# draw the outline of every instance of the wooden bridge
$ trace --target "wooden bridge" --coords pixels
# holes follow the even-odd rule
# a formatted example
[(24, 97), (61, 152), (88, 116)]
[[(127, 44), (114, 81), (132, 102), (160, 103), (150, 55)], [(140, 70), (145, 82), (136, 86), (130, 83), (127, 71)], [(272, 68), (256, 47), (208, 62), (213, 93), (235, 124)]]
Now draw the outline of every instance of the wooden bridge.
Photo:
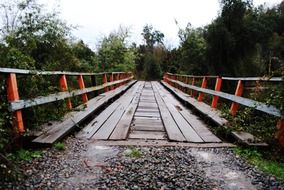
[[(246, 82), (254, 82), (258, 83), (263, 82), (282, 82), (282, 78), (261, 78), (257, 77), (243, 78), (235, 78), (212, 76), (200, 76), (165, 74), (162, 81), (136, 81), (131, 73), (118, 72), (106, 73), (80, 73), (55, 71), (34, 71), (4, 68), (0, 68), (0, 73), (6, 77), (9, 109), (14, 115), (14, 124), (15, 130), (20, 135), (25, 132), (24, 122), (22, 112), (27, 108), (41, 105), (58, 101), (66, 101), (67, 108), (71, 111), (63, 120), (42, 130), (33, 141), (36, 143), (51, 144), (61, 139), (78, 126), (83, 126), (76, 136), (79, 138), (93, 140), (122, 141), (137, 139), (198, 143), (222, 143), (222, 140), (211, 132), (211, 127), (214, 126), (228, 127), (228, 121), (221, 116), (221, 112), (216, 109), (219, 98), (232, 102), (230, 110), (232, 115), (236, 115), (239, 105), (246, 106), (271, 115), (279, 119), (276, 126), (279, 128), (278, 139), (283, 139), (284, 135), (284, 121), (280, 119), (281, 117), (280, 111), (275, 107), (270, 105), (243, 97), (241, 97), (244, 91)], [(39, 96), (35, 98), (27, 99), (20, 99), (17, 83), (17, 75), (27, 75), (58, 76), (59, 84), (61, 91), (45, 96)], [(245, 143), (254, 145), (259, 143), (253, 135), (245, 132), (233, 132), (234, 136)], [(235, 94), (221, 92), (222, 81), (227, 81), (237, 82)], [(80, 89), (72, 90), (68, 90), (67, 77), (77, 77), (78, 85)], [(72, 97), (81, 95), (83, 104), (75, 109), (72, 106)], [(91, 86), (85, 86), (84, 79), (89, 78), (91, 82)], [(214, 88), (210, 89), (209, 83), (214, 80)], [(211, 105), (205, 104), (212, 98)], [(97, 94), (91, 94), (97, 91)]]

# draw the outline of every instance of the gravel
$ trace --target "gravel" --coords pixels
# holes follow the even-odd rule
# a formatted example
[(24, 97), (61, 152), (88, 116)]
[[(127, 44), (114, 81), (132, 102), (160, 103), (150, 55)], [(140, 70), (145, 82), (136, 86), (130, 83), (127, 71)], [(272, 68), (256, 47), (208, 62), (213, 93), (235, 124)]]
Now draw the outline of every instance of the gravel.
[[(284, 184), (278, 181), (275, 177), (262, 173), (256, 168), (247, 164), (244, 160), (235, 156), (232, 150), (228, 148), (197, 148), (175, 147), (111, 147), (97, 146), (93, 143), (87, 142), (70, 136), (64, 143), (66, 148), (63, 152), (50, 148), (44, 149), (42, 157), (29, 161), (21, 161), (20, 166), (25, 172), (26, 178), (17, 182), (4, 182), (0, 184), (0, 189), (165, 189), (213, 189), (217, 190), (222, 189), (284, 189)], [(142, 154), (133, 154), (138, 152)]]

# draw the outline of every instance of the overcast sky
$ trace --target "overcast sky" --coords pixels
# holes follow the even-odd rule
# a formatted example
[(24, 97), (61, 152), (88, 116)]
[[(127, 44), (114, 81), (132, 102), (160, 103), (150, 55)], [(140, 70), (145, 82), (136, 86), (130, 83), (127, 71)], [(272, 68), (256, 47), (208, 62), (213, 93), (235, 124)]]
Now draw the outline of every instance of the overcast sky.
[[(142, 42), (141, 32), (145, 24), (151, 24), (156, 29), (157, 29), (165, 34), (165, 44), (168, 46), (177, 46), (179, 41), (177, 36), (178, 28), (175, 23), (175, 18), (178, 22), (180, 27), (184, 28), (189, 21), (193, 27), (200, 27), (209, 24), (218, 15), (219, 7), (219, 0), (40, 0), (45, 4), (47, 4), (49, 8), (59, 5), (59, 9), (61, 13), (61, 18), (65, 20), (69, 24), (76, 25), (80, 27), (72, 33), (77, 37), (84, 40), (91, 48), (95, 49), (97, 43), (99, 39), (116, 29), (121, 25), (126, 27), (130, 27), (132, 33), (130, 41), (135, 41), (137, 44)], [(269, 6), (280, 3), (282, 0), (254, 0), (254, 5), (259, 5), (265, 3)]]

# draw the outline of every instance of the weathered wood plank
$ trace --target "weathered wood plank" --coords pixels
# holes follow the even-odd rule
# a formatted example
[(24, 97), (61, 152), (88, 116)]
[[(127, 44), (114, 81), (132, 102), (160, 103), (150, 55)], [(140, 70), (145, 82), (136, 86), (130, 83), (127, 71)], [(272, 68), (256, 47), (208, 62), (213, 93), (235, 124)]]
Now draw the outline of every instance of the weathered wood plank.
[(117, 96), (122, 93), (130, 87), (136, 82), (134, 81), (133, 81), (112, 91), (103, 94), (100, 96), (104, 96), (104, 98), (98, 98), (96, 97), (92, 99), (88, 102), (86, 104), (87, 108), (84, 110), (76, 113), (72, 116), (65, 120), (59, 124), (53, 127), (40, 136), (33, 140), (34, 143), (52, 144), (62, 138), (75, 127), (78, 125), (88, 117), (95, 111), (111, 99)]
[(182, 82), (176, 80), (168, 79), (166, 80), (168, 80), (183, 87), (191, 89), (196, 91), (201, 92), (229, 100), (240, 104), (245, 106), (253, 108), (259, 111), (261, 111), (265, 113), (279, 117), (281, 116), (280, 110), (276, 108), (277, 107), (271, 105), (267, 105), (264, 103), (260, 102), (250, 99), (234, 95), (218, 91), (202, 88), (187, 84), (185, 84)]
[(13, 73), (27, 75), (65, 75), (80, 76), (78, 75), (94, 76), (99, 75), (112, 73), (115, 74), (122, 73), (126, 73), (124, 72), (109, 72), (91, 73), (83, 73), (77, 72), (59, 71), (47, 71), (29, 70), (20, 69), (10, 68), (0, 68), (0, 73)]
[(161, 117), (163, 121), (165, 129), (167, 133), (169, 140), (174, 141), (187, 141), (178, 127), (176, 123), (166, 106), (157, 90), (154, 88), (153, 88), (156, 100), (160, 110)]
[(131, 102), (135, 97), (139, 96), (139, 94), (137, 94), (137, 91), (141, 85), (141, 83), (138, 83), (127, 92), (126, 94), (116, 101), (116, 102), (120, 102), (120, 104), (113, 113), (105, 122), (101, 127), (92, 137), (92, 139), (100, 139), (107, 140), (110, 136), (120, 119)]
[(154, 124), (148, 125), (142, 124), (138, 125), (140, 124), (135, 124), (132, 126), (132, 130), (136, 130), (149, 131), (164, 131), (164, 128), (162, 124), (161, 123), (159, 124)]
[(135, 114), (135, 116), (146, 117), (160, 117), (160, 113), (158, 112), (153, 112), (155, 113), (151, 112), (135, 112), (134, 116)]
[(269, 145), (263, 142), (259, 139), (251, 134), (246, 132), (241, 132), (233, 131), (232, 133), (235, 138), (240, 142), (247, 145), (252, 146), (267, 146)]
[(116, 140), (122, 139), (126, 139), (129, 131), (130, 125), (134, 115), (136, 109), (137, 109), (139, 98), (141, 94), (142, 87), (144, 86), (144, 82), (141, 82), (141, 87), (138, 89), (137, 94), (133, 101), (127, 109), (121, 119), (118, 123), (114, 130), (109, 139)]
[(167, 95), (160, 91), (157, 85), (159, 85), (155, 82), (152, 82), (153, 86), (156, 88), (158, 93), (163, 94), (162, 99), (164, 100), (165, 104), (167, 107), (172, 116), (183, 135), (186, 139), (187, 141), (192, 142), (204, 142), (199, 136), (192, 128), (190, 124), (186, 121), (178, 111), (171, 101), (172, 100), (168, 98)]
[(197, 116), (193, 115), (191, 111), (187, 109), (177, 100), (165, 89), (158, 83), (155, 84), (158, 86), (159, 86), (159, 88), (163, 94), (167, 95), (167, 96), (177, 109), (177, 110), (191, 126), (200, 137), (206, 142), (221, 142), (221, 140), (214, 135), (206, 126), (206, 124), (199, 119), (198, 118)]
[(217, 110), (212, 108), (208, 105), (202, 102), (198, 102), (196, 99), (192, 98), (188, 95), (179, 90), (172, 87), (166, 83), (162, 81), (161, 82), (165, 87), (171, 91), (178, 97), (191, 105), (198, 111), (215, 123), (220, 126), (225, 126), (228, 122), (227, 120), (221, 117), (221, 112)]
[(166, 135), (165, 132), (148, 131), (132, 131), (129, 135), (129, 139), (149, 139), (158, 140), (162, 140), (166, 139)]
[(106, 87), (123, 82), (125, 82), (129, 80), (131, 80), (132, 77), (118, 81), (111, 82), (101, 85), (93, 87), (86, 88), (77, 90), (75, 90), (68, 92), (69, 91), (64, 92), (60, 92), (48, 95), (49, 96), (40, 96), (32, 99), (24, 100), (19, 100), (11, 102), (8, 109), (10, 110), (8, 111), (14, 111), (22, 109), (49, 103), (57, 101), (62, 100), (87, 93), (100, 90), (105, 88)]
[(116, 109), (120, 104), (119, 102), (114, 102), (109, 106), (101, 113), (95, 118), (86, 126), (75, 136), (78, 138), (84, 139), (88, 139), (90, 138), (99, 130), (102, 125), (107, 119)]

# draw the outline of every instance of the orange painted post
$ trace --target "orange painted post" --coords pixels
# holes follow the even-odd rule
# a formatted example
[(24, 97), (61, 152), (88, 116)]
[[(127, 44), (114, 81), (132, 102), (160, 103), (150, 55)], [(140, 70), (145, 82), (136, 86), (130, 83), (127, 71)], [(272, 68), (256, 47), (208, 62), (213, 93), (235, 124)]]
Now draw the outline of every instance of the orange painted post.
[[(216, 80), (215, 87), (215, 91), (220, 91), (221, 90), (222, 78), (221, 77), (217, 77)], [(219, 97), (218, 96), (214, 96), (212, 100), (211, 108), (212, 107), (213, 108), (217, 108), (218, 101)]]
[[(8, 101), (11, 102), (18, 100), (19, 100), (19, 96), (17, 84), (16, 74), (12, 73), (9, 73), (7, 79), (7, 93)], [(22, 115), (22, 111), (20, 110), (18, 110), (13, 113), (13, 125), (17, 134), (21, 134), (25, 132)]]
[[(59, 80), (61, 91), (68, 91), (68, 87), (66, 77), (65, 75), (60, 75), (60, 79)], [(68, 98), (66, 104), (68, 109), (72, 109), (72, 104), (70, 98)]]
[(284, 119), (280, 119), (277, 123), (277, 131), (275, 135), (276, 138), (281, 146), (284, 147)]
[[(239, 79), (235, 93), (235, 96), (242, 96), (244, 88), (243, 82), (240, 80)], [(230, 113), (234, 116), (235, 116), (237, 111), (239, 107), (239, 104), (234, 102), (231, 104)]]
[[(105, 72), (103, 75), (103, 84), (106, 84), (108, 82), (107, 79), (107, 74)], [(105, 87), (104, 90), (106, 92), (110, 91), (109, 90), (108, 87)]]
[[(121, 74), (117, 73), (115, 79), (116, 81), (120, 80), (120, 75)], [(120, 86), (119, 84), (116, 84), (115, 87), (116, 88)]]
[[(83, 76), (81, 75), (78, 76), (78, 81), (80, 89), (83, 90), (85, 89), (85, 84), (84, 83)], [(88, 102), (88, 97), (86, 93), (83, 93), (82, 96), (82, 100), (84, 103)]]
[[(110, 82), (113, 82), (113, 73), (111, 73), (110, 78)], [(111, 85), (110, 90), (114, 90), (114, 85)]]
[[(207, 84), (207, 80), (206, 77), (203, 77), (201, 88), (206, 88)], [(202, 102), (201, 101), (203, 100), (204, 94), (203, 92), (199, 92), (198, 101)]]
[[(195, 84), (195, 79), (196, 78), (192, 77), (192, 84), (190, 85), (194, 86)], [(194, 97), (194, 91), (192, 89), (190, 92), (190, 96)]]

